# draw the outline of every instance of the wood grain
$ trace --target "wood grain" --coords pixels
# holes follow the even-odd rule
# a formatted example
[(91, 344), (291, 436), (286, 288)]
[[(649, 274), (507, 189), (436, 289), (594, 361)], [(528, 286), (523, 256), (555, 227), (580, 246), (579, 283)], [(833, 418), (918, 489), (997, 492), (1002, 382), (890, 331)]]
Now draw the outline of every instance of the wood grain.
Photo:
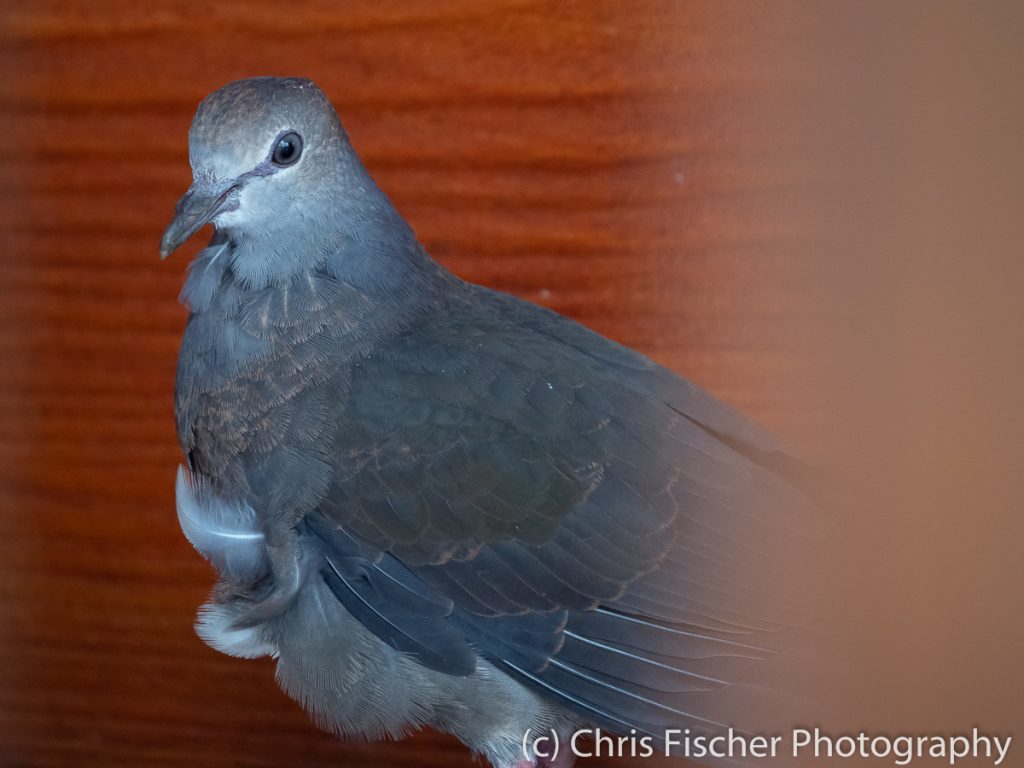
[(5, 128), (0, 230), (0, 766), (306, 766), (349, 763), (395, 767), (472, 765), (469, 755), (453, 740), (427, 733), (398, 744), (345, 745), (316, 730), (273, 683), (272, 663), (232, 660), (205, 647), (192, 632), (193, 616), (213, 577), (177, 530), (172, 489), (179, 453), (173, 429), (172, 392), (177, 347), (186, 315), (176, 301), (186, 257), (157, 260), (158, 239), (189, 179), (185, 136), (198, 99), (229, 80), (260, 73), (312, 76), (331, 97), (372, 172), (436, 258), (461, 275), (552, 307), (652, 356), (771, 424), (797, 435), (807, 426), (793, 396), (800, 374), (792, 362), (803, 339), (808, 230), (799, 205), (813, 180), (791, 109), (805, 79), (796, 51), (806, 35), (796, 14), (780, 6), (661, 2), (394, 1), (173, 3), (108, 0), (101, 2), (13, 2), (0, 10), (0, 110)]

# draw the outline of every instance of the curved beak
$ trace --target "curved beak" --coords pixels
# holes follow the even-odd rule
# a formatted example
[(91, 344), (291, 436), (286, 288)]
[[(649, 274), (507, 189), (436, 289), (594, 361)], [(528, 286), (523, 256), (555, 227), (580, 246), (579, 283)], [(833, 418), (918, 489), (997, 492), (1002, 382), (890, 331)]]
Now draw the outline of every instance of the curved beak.
[(198, 183), (194, 183), (176, 205), (174, 217), (165, 231), (161, 241), (160, 252), (161, 259), (165, 259), (200, 229), (228, 207), (231, 193), (238, 187), (237, 182), (231, 182), (229, 186), (211, 189)]

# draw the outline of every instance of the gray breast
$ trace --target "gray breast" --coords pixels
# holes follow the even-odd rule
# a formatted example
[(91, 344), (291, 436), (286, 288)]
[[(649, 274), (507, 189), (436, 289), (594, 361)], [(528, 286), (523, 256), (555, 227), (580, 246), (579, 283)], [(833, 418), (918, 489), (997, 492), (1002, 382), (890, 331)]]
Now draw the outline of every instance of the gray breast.
[(195, 548), (218, 569), (222, 576), (240, 581), (254, 581), (268, 571), (264, 535), (258, 524), (255, 511), (248, 504), (223, 501), (215, 495), (201, 477), (190, 472), (184, 466), (179, 466), (176, 484), (176, 502), (179, 524), (186, 537)]

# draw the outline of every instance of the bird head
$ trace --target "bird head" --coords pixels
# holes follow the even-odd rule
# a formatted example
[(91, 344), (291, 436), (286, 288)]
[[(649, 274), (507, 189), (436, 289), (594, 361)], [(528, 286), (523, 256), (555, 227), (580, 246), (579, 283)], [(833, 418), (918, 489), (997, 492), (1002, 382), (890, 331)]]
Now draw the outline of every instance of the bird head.
[(326, 201), (353, 198), (343, 186), (365, 189), (365, 172), (350, 145), (336, 113), (322, 91), (308, 79), (265, 77), (235, 81), (210, 94), (199, 106), (189, 133), (189, 152), (194, 182), (176, 206), (174, 217), (163, 235), (160, 252), (166, 258), (208, 222), (240, 248), (272, 253), (274, 241), (308, 242), (310, 233), (316, 231), (318, 221), (331, 219), (330, 211), (321, 210)]

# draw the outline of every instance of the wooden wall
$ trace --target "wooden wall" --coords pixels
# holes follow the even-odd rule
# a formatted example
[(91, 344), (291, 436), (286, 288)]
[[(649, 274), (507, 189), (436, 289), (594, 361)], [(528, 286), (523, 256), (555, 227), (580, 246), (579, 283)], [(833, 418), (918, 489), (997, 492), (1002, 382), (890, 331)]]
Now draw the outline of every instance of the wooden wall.
[(275, 688), (270, 661), (244, 662), (212, 652), (193, 634), (192, 621), (213, 576), (177, 530), (172, 486), (179, 455), (172, 420), (173, 375), (185, 314), (175, 299), (196, 241), (165, 263), (157, 258), (158, 241), (178, 197), (190, 181), (185, 137), (196, 104), (206, 93), (235, 78), (268, 73), (312, 76), (332, 98), (368, 166), (433, 254), (458, 274), (548, 305), (658, 359), (787, 434), (803, 435), (815, 416), (796, 406), (800, 372), (794, 360), (806, 337), (807, 247), (813, 233), (801, 205), (813, 181), (793, 106), (807, 78), (799, 52), (809, 39), (802, 21), (789, 7), (707, 2), (540, 2), (513, 0), (186, 3), (113, 0), (85, 2), (6, 2), (0, 12), (0, 107), (4, 129), (0, 180), (0, 767), (19, 766), (469, 766), (470, 757), (455, 742), (430, 733), (394, 745), (344, 745), (312, 728), (299, 708)]

